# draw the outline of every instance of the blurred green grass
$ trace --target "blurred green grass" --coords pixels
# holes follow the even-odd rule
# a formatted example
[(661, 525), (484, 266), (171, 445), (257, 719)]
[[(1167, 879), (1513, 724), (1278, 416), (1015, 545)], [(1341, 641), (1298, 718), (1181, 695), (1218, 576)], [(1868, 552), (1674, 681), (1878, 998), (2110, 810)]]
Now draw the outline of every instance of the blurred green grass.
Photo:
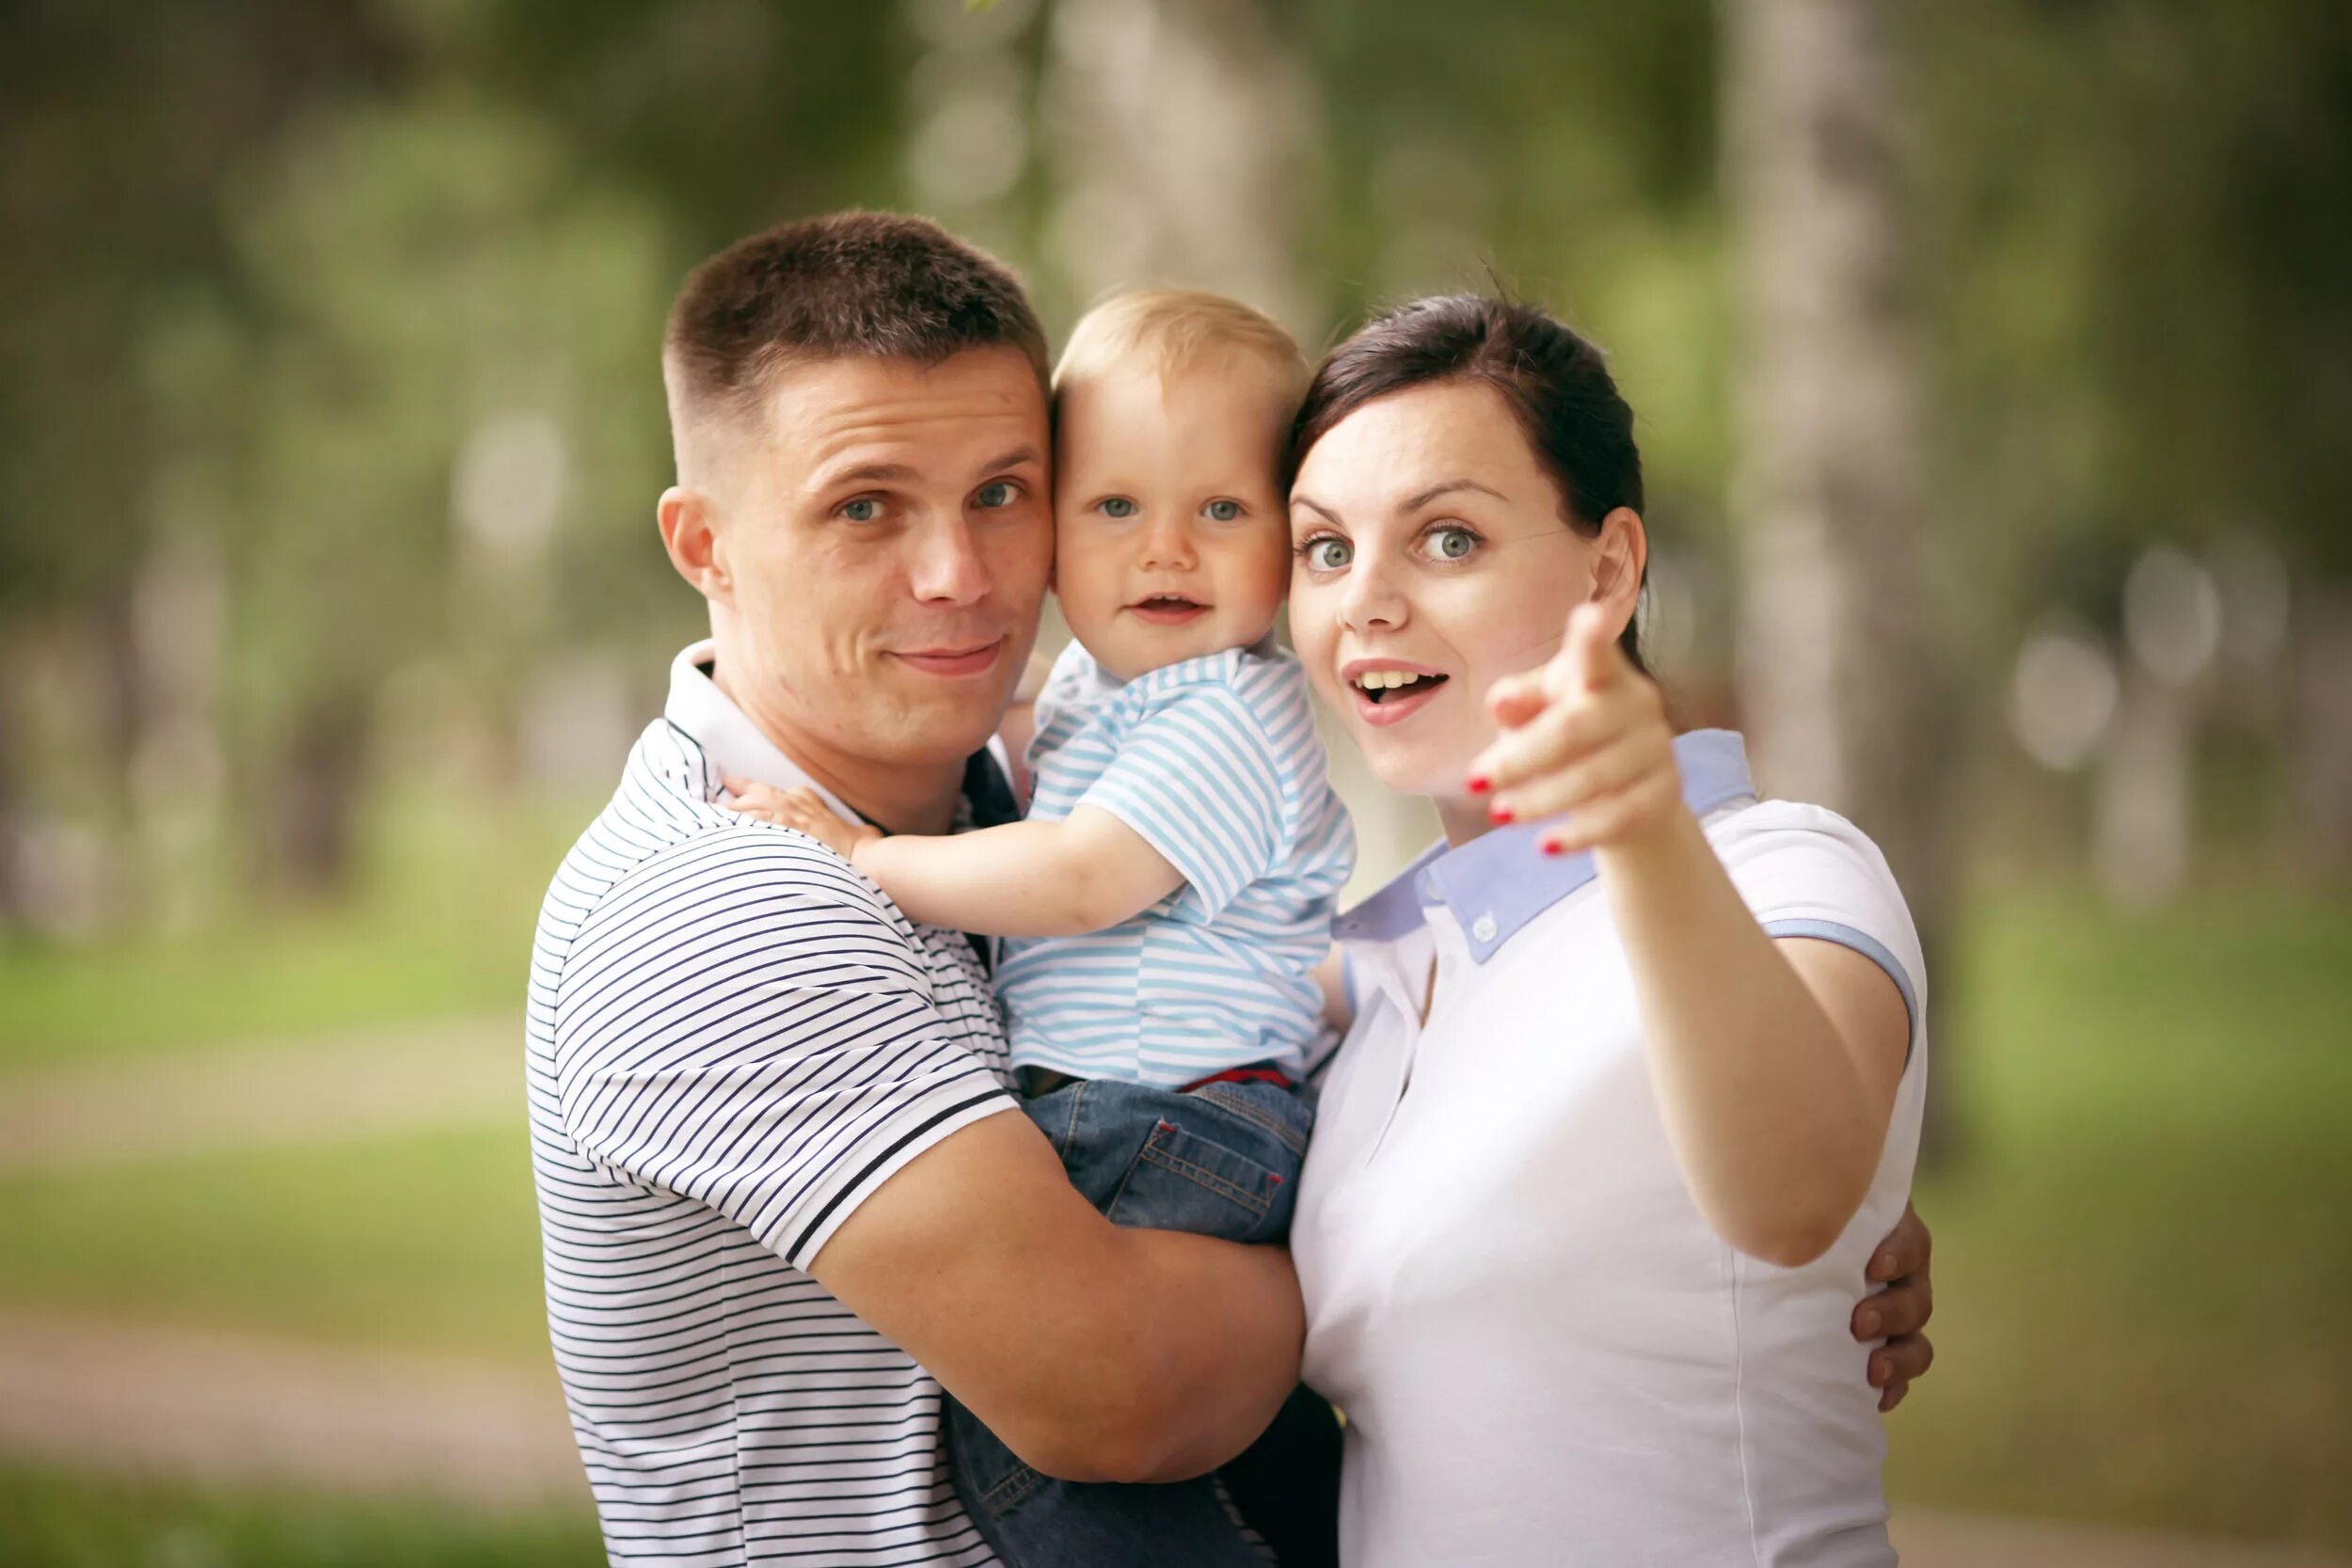
[(220, 1043), (310, 1035), (521, 1006), (532, 934), (548, 877), (595, 805), (562, 807), (535, 801), (486, 813), (412, 789), (392, 794), (369, 813), (350, 897), (326, 910), (275, 909), (256, 899), (223, 910), (186, 936), (134, 933), (90, 943), (0, 939), (0, 1071)]
[(593, 1512), (588, 1509), (504, 1513), (290, 1494), (259, 1497), (200, 1488), (103, 1481), (55, 1470), (0, 1469), (0, 1560), (15, 1568), (587, 1568), (606, 1561)]
[[(2205, 900), (2157, 919), (2121, 918), (2084, 896), (2004, 896), (1976, 910), (1937, 993), (1947, 1002), (1936, 1067), (1958, 1096), (1966, 1140), (1949, 1168), (1922, 1176), (1918, 1202), (1936, 1230), (1939, 1368), (1894, 1419), (1890, 1488), (1902, 1503), (2352, 1545), (2352, 1346), (2342, 1327), (2352, 1293), (2352, 902), (2273, 895)], [(520, 1128), (378, 1138), (326, 1148), (224, 1153), (0, 1182), (0, 1299), (345, 1341), (540, 1360), (546, 1353), (525, 1136)]]
[(542, 1365), (548, 1356), (538, 1234), (525, 1132), (517, 1126), (373, 1138), (331, 1146), (225, 1152), (99, 1168), (15, 1175), (0, 1184), (0, 1302), (345, 1343), (498, 1355)]
[(1969, 1139), (1949, 1169), (1922, 1176), (1917, 1201), (1937, 1232), (1938, 1370), (1894, 1419), (1890, 1487), (1898, 1498), (1984, 1512), (2090, 1519), (2352, 1546), (2352, 1342), (2345, 1334), (2352, 1276), (2352, 904), (2286, 895), (2207, 898), (2157, 920), (2122, 919), (2079, 899), (2010, 900), (1979, 911), (1946, 985), (1960, 1045), (1940, 1063), (1959, 1092)]

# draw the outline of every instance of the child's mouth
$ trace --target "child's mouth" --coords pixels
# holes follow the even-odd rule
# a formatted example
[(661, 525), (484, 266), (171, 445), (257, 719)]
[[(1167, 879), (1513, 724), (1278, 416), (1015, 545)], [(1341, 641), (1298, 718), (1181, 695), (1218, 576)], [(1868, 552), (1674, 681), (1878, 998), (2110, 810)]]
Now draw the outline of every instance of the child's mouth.
[(1161, 594), (1143, 599), (1129, 607), (1134, 613), (1152, 624), (1166, 626), (1184, 625), (1206, 613), (1210, 607), (1182, 595)]

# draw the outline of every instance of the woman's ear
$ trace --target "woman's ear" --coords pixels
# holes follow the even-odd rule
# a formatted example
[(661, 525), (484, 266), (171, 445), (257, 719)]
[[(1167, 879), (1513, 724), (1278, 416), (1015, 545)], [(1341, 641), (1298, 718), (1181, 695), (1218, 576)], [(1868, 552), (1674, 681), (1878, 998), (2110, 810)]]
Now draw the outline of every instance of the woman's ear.
[(1640, 515), (1629, 507), (1613, 508), (1602, 519), (1592, 560), (1593, 579), (1590, 597), (1603, 607), (1616, 636), (1633, 620), (1646, 566), (1647, 546), (1645, 528)]

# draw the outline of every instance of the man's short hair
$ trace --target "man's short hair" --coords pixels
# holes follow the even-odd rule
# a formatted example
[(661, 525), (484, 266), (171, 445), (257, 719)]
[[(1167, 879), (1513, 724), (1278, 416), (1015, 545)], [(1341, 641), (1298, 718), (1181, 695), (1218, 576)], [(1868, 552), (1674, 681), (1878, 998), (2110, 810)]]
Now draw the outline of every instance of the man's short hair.
[(714, 425), (754, 428), (777, 371), (791, 364), (847, 357), (887, 357), (930, 366), (966, 350), (1005, 345), (1021, 351), (1046, 382), (1044, 335), (1016, 277), (1002, 263), (925, 218), (895, 214), (850, 211), (787, 222), (739, 242), (703, 262), (690, 275), (671, 310), (663, 341), (663, 368), (675, 447), (683, 475), (691, 431), (700, 437)]
[(1309, 375), (1308, 362), (1296, 342), (1277, 322), (1239, 300), (1204, 291), (1149, 286), (1114, 293), (1089, 310), (1073, 329), (1052, 377), (1056, 392), (1120, 363), (1136, 359), (1163, 380), (1236, 354), (1256, 357), (1276, 372), (1293, 398), (1303, 393)]

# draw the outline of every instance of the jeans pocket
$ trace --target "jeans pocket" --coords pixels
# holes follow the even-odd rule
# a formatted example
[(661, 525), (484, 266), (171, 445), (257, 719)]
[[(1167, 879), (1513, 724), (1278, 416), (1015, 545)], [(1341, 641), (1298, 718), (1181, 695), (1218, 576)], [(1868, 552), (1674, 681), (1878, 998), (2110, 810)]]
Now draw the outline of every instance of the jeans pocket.
[(1116, 1224), (1131, 1227), (1175, 1229), (1236, 1241), (1274, 1241), (1288, 1227), (1292, 1177), (1253, 1156), (1164, 1118), (1153, 1126), (1104, 1213)]

